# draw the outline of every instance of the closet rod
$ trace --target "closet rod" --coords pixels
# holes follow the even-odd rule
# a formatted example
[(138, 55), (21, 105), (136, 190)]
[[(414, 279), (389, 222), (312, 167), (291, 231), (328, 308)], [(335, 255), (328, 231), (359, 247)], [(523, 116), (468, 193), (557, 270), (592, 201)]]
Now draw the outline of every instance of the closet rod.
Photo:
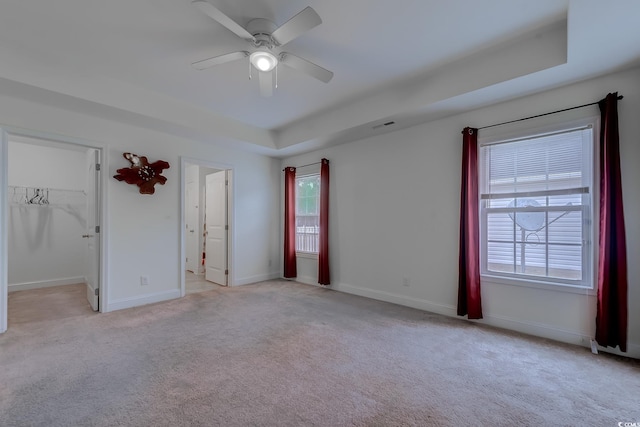
[(26, 186), (9, 185), (8, 188), (11, 189), (24, 189), (26, 190), (31, 189), (35, 190), (36, 189), (54, 191), (70, 192), (85, 193), (85, 191), (83, 190), (59, 189), (61, 188), (44, 187)]

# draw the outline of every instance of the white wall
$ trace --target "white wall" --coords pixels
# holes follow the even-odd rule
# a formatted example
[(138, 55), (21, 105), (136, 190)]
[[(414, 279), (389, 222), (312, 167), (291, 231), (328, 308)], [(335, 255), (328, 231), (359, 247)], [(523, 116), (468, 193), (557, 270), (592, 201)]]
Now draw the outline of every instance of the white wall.
[(75, 149), (72, 145), (69, 149), (54, 146), (38, 145), (47, 143), (36, 139), (32, 140), (22, 138), (18, 141), (9, 137), (9, 163), (8, 167), (9, 185), (53, 188), (73, 190), (85, 190), (87, 177), (85, 172), (86, 164), (86, 156), (84, 151)]
[[(84, 260), (87, 242), (81, 237), (86, 231), (86, 196), (77, 190), (83, 191), (86, 184), (85, 161), (85, 152), (10, 141), (8, 150), (9, 156), (8, 181), (10, 186), (45, 188), (51, 189), (48, 194), (50, 204), (46, 205), (22, 203), (22, 189), (15, 190), (19, 197), (9, 191), (8, 240), (8, 277), (9, 289), (21, 289), (63, 284), (80, 283), (84, 281)], [(63, 192), (57, 190), (72, 190)]]
[[(458, 269), (459, 202), (462, 129), (466, 126), (479, 127), (596, 101), (610, 92), (619, 91), (624, 97), (619, 106), (619, 112), (624, 200), (629, 268), (629, 328), (628, 355), (640, 358), (640, 263), (635, 262), (640, 256), (640, 194), (635, 187), (640, 180), (640, 84), (640, 68), (615, 74), (374, 137), (283, 160), (281, 166), (307, 164), (325, 157), (331, 161), (330, 235), (332, 287), (339, 290), (406, 305), (452, 316), (456, 315)], [(489, 283), (482, 283), (482, 294), (485, 323), (568, 342), (585, 345), (595, 332), (595, 296), (589, 295)], [(537, 126), (563, 120), (600, 114), (595, 106), (528, 122), (526, 126)], [(316, 283), (317, 261), (298, 258), (299, 280)], [(409, 280), (409, 286), (403, 286), (403, 279)], [(479, 135), (489, 135), (488, 129)]]
[[(62, 109), (52, 100), (53, 94), (32, 89), (25, 94), (0, 86), (0, 125), (60, 135), (63, 140), (78, 140), (87, 144), (104, 147), (103, 172), (107, 175), (105, 191), (107, 204), (102, 237), (106, 245), (108, 265), (103, 266), (106, 272), (108, 311), (180, 296), (180, 282), (183, 273), (180, 269), (180, 156), (233, 165), (234, 170), (235, 204), (235, 237), (233, 274), (234, 284), (248, 283), (279, 276), (277, 264), (269, 269), (269, 260), (278, 258), (278, 243), (273, 237), (273, 230), (278, 228), (279, 207), (278, 172), (279, 161), (260, 155), (226, 148), (214, 141), (204, 143), (81, 113), (82, 105)], [(151, 162), (160, 159), (170, 162), (171, 168), (163, 173), (169, 179), (164, 186), (157, 186), (155, 195), (140, 195), (137, 187), (113, 179), (117, 169), (130, 165), (121, 155), (125, 151), (147, 156)], [(149, 286), (140, 286), (140, 278), (143, 274), (150, 278)]]

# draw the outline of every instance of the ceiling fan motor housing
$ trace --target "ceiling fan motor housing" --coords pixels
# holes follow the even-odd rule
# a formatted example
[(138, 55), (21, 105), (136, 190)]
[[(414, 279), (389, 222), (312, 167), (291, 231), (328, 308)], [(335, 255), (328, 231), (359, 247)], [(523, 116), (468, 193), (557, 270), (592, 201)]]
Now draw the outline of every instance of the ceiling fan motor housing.
[(254, 36), (255, 40), (253, 42), (254, 46), (259, 48), (261, 47), (271, 49), (277, 44), (270, 35), (277, 29), (276, 24), (269, 20), (262, 18), (256, 18), (249, 21), (246, 28), (248, 32)]

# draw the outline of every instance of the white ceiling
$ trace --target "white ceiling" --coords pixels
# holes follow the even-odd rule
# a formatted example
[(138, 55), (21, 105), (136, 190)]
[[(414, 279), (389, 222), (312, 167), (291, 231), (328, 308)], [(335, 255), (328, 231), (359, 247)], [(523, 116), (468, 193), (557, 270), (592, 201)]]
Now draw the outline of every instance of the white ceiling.
[[(191, 62), (246, 48), (248, 44), (184, 0), (2, 0), (0, 7), (0, 84), (27, 92), (42, 89), (60, 105), (111, 116), (137, 124), (208, 141), (224, 141), (262, 153), (280, 157), (419, 123), (433, 118), (540, 91), (640, 64), (640, 2), (633, 0), (394, 0), (209, 0), (242, 26), (255, 17), (267, 18), (280, 25), (307, 6), (313, 6), (324, 22), (286, 45), (286, 50), (316, 63), (336, 73), (328, 85), (287, 67), (278, 68), (278, 87), (271, 98), (260, 97), (257, 78), (249, 80), (248, 58), (200, 71), (193, 69)], [(372, 130), (375, 125), (395, 120), (395, 125)]]

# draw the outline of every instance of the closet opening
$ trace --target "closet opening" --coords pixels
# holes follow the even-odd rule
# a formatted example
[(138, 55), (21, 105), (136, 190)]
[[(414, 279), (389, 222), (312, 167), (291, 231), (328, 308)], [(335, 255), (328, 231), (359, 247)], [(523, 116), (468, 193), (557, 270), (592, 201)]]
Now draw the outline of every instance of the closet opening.
[(101, 310), (100, 263), (100, 251), (101, 149), (76, 144), (5, 133), (6, 149), (6, 240), (7, 282), (3, 297), (7, 303), (6, 318), (9, 329), (14, 324), (41, 321), (54, 321)]

